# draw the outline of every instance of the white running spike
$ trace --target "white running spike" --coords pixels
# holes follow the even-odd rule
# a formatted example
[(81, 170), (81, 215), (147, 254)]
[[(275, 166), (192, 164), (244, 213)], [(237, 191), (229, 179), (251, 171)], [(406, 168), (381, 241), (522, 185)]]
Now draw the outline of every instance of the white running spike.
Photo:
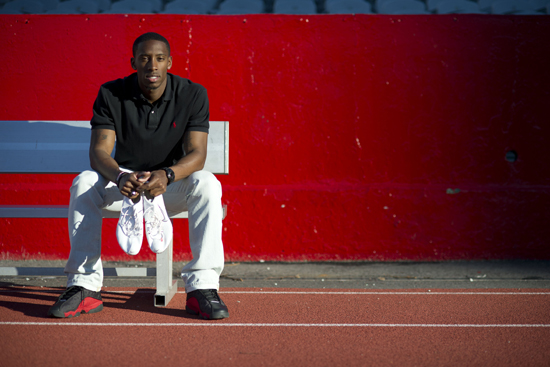
[(120, 216), (116, 232), (118, 242), (123, 251), (130, 255), (135, 255), (139, 253), (143, 240), (143, 217), (144, 213), (143, 204), (144, 200), (140, 200), (135, 204), (131, 199), (124, 197)]
[(167, 248), (172, 241), (173, 233), (173, 229), (172, 224), (166, 212), (164, 201), (162, 195), (150, 199), (143, 197), (144, 207), (144, 214), (146, 234), (150, 249), (155, 253), (160, 254)]

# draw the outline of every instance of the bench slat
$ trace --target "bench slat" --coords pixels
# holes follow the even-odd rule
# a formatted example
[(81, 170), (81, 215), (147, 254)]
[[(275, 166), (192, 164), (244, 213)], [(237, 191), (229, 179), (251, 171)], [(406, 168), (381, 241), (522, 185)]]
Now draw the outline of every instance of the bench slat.
[[(68, 205), (37, 205), (33, 206), (17, 205), (6, 205), (8, 206), (0, 205), (0, 218), (68, 218)], [(103, 210), (103, 218), (119, 218), (121, 212)], [(188, 212), (186, 211), (170, 216), (170, 218), (175, 219), (181, 218), (183, 219), (188, 218)], [(223, 218), (225, 218), (227, 213), (227, 205), (223, 205)]]
[[(19, 206), (16, 205), (12, 206), (0, 206), (0, 218), (68, 218), (68, 205), (54, 205), (48, 206), (44, 205), (28, 206)], [(121, 212), (109, 211), (103, 210), (103, 218), (119, 218)], [(169, 217), (171, 218), (188, 218), (188, 212), (186, 211)]]

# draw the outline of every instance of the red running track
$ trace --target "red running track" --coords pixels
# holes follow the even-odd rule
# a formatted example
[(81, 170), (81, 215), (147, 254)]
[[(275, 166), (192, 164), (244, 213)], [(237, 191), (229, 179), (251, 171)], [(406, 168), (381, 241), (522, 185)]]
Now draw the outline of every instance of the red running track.
[(550, 290), (405, 290), (359, 291), (225, 288), (220, 294), (230, 309), (230, 319), (218, 321), (204, 321), (183, 312), (185, 294), (178, 293), (167, 308), (153, 308), (153, 289), (106, 288), (103, 293), (105, 309), (99, 313), (61, 320), (46, 318), (47, 310), (62, 291), (58, 289), (20, 287), (0, 288), (0, 365), (5, 366), (183, 366), (420, 366), (550, 366)]

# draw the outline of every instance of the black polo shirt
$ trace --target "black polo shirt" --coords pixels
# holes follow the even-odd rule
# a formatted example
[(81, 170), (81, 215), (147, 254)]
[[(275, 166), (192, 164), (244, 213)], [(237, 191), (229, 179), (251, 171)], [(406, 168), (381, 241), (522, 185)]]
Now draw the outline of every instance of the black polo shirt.
[(92, 129), (107, 129), (114, 130), (116, 134), (116, 142), (115, 159), (120, 166), (136, 171), (150, 171), (172, 165), (184, 156), (183, 143), (183, 135), (189, 131), (199, 131), (208, 133), (209, 127), (209, 105), (206, 89), (200, 85), (175, 75), (168, 74), (166, 88), (163, 95), (154, 104), (150, 104), (143, 95), (137, 81), (137, 73), (124, 78), (105, 83), (101, 86), (93, 108)]

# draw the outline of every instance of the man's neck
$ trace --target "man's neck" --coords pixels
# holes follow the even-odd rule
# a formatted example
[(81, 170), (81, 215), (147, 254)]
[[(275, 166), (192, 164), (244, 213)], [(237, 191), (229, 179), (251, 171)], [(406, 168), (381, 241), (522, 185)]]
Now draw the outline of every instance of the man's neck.
[(143, 88), (140, 84), (140, 88), (143, 95), (148, 101), (152, 104), (158, 100), (163, 94), (166, 88), (166, 82), (158, 88), (154, 89), (149, 89)]

